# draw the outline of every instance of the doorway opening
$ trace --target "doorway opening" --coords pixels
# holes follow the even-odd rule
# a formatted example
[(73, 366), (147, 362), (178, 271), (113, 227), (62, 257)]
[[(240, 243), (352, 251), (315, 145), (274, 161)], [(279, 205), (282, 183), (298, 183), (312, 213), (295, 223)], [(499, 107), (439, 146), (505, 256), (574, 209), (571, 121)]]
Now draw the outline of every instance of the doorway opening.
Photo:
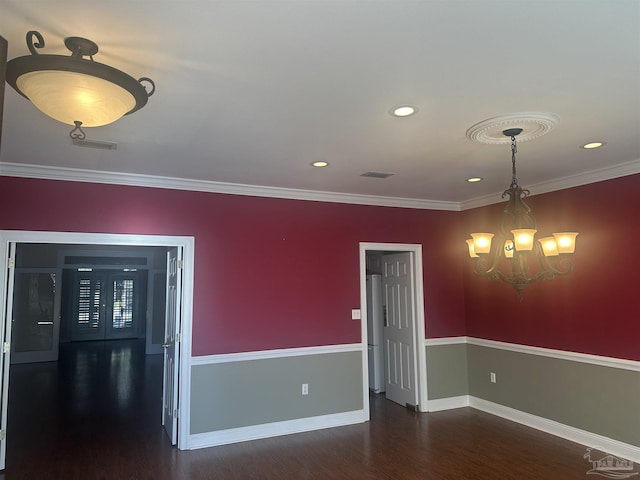
[(422, 262), (422, 245), (408, 244), (360, 243), (360, 284), (361, 298), (364, 387), (363, 395), (366, 413), (369, 417), (369, 392), (384, 393), (387, 399), (420, 412), (427, 411), (427, 385), (424, 316), (424, 304)]
[(146, 341), (146, 354), (162, 353), (166, 296), (167, 262), (167, 247), (73, 245), (42, 243), (17, 243), (13, 267), (14, 286), (11, 337), (11, 364), (58, 360), (59, 345), (69, 342), (139, 338)]
[[(78, 245), (120, 248), (125, 247), (162, 247), (167, 254), (167, 272), (164, 277), (171, 292), (171, 304), (176, 314), (172, 316), (167, 307), (167, 315), (172, 318), (171, 325), (174, 330), (164, 341), (164, 373), (162, 377), (163, 397), (163, 415), (158, 420), (158, 425), (162, 422), (173, 443), (180, 449), (188, 449), (189, 409), (188, 400), (179, 409), (178, 398), (187, 400), (190, 380), (189, 361), (191, 354), (191, 336), (193, 293), (194, 237), (43, 232), (0, 231), (0, 253), (3, 267), (0, 271), (0, 285), (4, 288), (2, 302), (1, 340), (6, 354), (0, 358), (2, 414), (0, 430), (0, 468), (4, 468), (6, 460), (7, 433), (8, 393), (8, 382), (11, 362), (8, 350), (12, 336), (13, 293), (16, 279), (15, 253), (17, 244), (52, 244), (65, 245), (71, 248)], [(115, 313), (111, 312), (117, 329), (128, 328), (132, 325), (129, 319), (129, 306), (134, 307), (130, 301), (125, 307), (127, 295), (135, 281), (130, 272), (124, 272), (119, 276), (110, 271), (104, 273), (115, 285), (103, 299), (110, 298), (110, 309), (119, 301)], [(45, 291), (48, 287), (47, 274), (42, 278)], [(172, 274), (167, 273), (170, 264)], [(133, 338), (139, 343), (144, 340)]]

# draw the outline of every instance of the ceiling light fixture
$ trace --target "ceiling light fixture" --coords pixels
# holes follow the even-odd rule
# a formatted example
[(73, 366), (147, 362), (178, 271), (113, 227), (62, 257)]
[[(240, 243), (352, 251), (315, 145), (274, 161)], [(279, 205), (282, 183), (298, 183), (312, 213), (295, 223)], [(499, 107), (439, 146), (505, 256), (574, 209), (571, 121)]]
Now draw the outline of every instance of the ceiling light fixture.
[[(504, 135), (511, 138), (512, 165), (512, 181), (510, 187), (502, 194), (502, 198), (509, 197), (504, 210), (499, 233), (472, 233), (467, 242), (470, 257), (474, 259), (474, 269), (476, 274), (504, 281), (512, 286), (517, 291), (519, 300), (522, 300), (523, 291), (530, 284), (543, 279), (552, 279), (556, 276), (570, 274), (574, 267), (567, 255), (574, 254), (577, 232), (568, 232), (554, 233), (550, 236), (534, 241), (534, 237), (537, 232), (536, 222), (528, 207), (523, 200), (531, 193), (518, 185), (516, 174), (516, 136), (522, 132), (522, 128), (512, 128), (503, 131)], [(491, 254), (492, 239), (495, 235), (494, 250)], [(535, 261), (535, 267), (530, 268), (532, 262)], [(504, 273), (501, 269), (507, 269), (509, 273)]]
[(313, 161), (311, 165), (318, 168), (327, 167), (329, 164), (329, 162), (325, 161)]
[(417, 108), (413, 106), (405, 105), (407, 106), (401, 106), (395, 107), (391, 110), (391, 114), (396, 117), (407, 117), (413, 115), (417, 112)]
[(582, 146), (583, 149), (593, 149), (598, 148), (604, 146), (606, 142), (590, 142), (592, 143), (588, 143)]
[(483, 180), (481, 177), (471, 177), (466, 180), (466, 181), (470, 183), (475, 183), (479, 182)]
[[(6, 80), (18, 93), (27, 98), (40, 110), (47, 115), (63, 123), (75, 126), (70, 135), (72, 139), (85, 139), (85, 134), (80, 127), (93, 127), (107, 125), (126, 115), (134, 112), (145, 106), (148, 99), (155, 91), (155, 83), (145, 76), (137, 80), (122, 71), (93, 60), (93, 56), (98, 52), (98, 45), (91, 41), (80, 37), (70, 37), (65, 39), (65, 46), (72, 52), (70, 56), (56, 55), (39, 55), (36, 49), (44, 48), (46, 42), (38, 31), (29, 31), (26, 35), (26, 42), (31, 54), (10, 60), (6, 66)], [(150, 84), (149, 93), (142, 82)]]

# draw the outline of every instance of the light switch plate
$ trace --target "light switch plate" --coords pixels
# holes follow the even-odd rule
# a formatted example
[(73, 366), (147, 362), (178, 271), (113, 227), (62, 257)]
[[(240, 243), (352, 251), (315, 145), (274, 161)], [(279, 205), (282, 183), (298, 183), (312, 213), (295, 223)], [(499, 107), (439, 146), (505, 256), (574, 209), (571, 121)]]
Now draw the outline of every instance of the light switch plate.
[(352, 309), (352, 311), (351, 316), (352, 320), (360, 320), (361, 318), (361, 310), (359, 309)]

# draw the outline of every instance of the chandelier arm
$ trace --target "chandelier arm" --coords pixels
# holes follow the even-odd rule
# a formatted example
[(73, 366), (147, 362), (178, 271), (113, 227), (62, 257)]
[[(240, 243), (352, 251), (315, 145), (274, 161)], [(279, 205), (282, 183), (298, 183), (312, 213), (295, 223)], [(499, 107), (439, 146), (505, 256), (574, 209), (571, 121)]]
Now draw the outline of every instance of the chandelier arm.
[[(494, 272), (499, 272), (498, 267), (502, 258), (502, 248), (496, 248), (494, 252), (486, 255), (481, 256), (475, 260), (474, 265), (474, 269), (475, 273), (481, 276), (490, 276), (494, 275)], [(497, 241), (502, 243), (495, 243), (498, 244), (503, 244), (504, 240), (498, 238)], [(488, 260), (491, 255), (491, 261), (489, 262)]]
[(523, 296), (523, 292), (526, 287), (529, 283), (533, 283), (529, 279), (515, 278), (510, 275), (508, 276), (499, 270), (496, 270), (490, 273), (490, 278), (494, 280), (500, 280), (513, 287), (516, 291), (518, 296), (518, 300), (522, 302)]
[(547, 273), (548, 277), (546, 278), (552, 278), (555, 276), (562, 276), (570, 274), (573, 270), (573, 265), (569, 258), (565, 257), (561, 257), (555, 262), (553, 262), (548, 258), (542, 255), (538, 259), (539, 266), (541, 271)]
[(499, 271), (497, 268), (497, 262), (494, 261), (490, 267), (486, 268), (485, 266), (485, 262), (478, 258), (474, 265), (474, 269), (475, 273), (481, 276), (491, 276), (495, 271)]

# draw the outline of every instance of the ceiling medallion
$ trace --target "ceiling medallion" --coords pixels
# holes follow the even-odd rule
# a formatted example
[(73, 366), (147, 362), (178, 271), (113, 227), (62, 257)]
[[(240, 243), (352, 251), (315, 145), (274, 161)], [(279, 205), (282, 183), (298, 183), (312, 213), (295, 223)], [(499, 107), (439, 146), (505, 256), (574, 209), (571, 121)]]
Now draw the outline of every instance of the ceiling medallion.
[(501, 115), (484, 120), (470, 127), (466, 132), (466, 136), (469, 140), (485, 144), (508, 144), (511, 139), (503, 134), (504, 130), (515, 128), (521, 129), (522, 133), (518, 137), (519, 142), (535, 139), (548, 133), (559, 124), (560, 120), (559, 116), (553, 113), (545, 112), (525, 112), (511, 114)]

